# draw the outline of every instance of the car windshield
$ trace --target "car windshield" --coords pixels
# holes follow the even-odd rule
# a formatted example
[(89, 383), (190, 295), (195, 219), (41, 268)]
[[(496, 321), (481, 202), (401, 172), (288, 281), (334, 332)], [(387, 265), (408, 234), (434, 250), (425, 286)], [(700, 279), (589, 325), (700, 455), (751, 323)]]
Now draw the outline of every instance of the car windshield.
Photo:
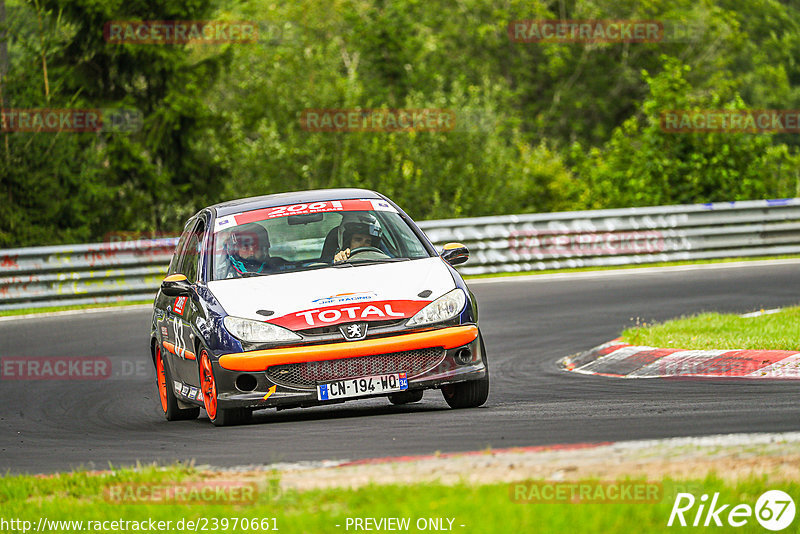
[(213, 279), (218, 280), (314, 269), (350, 267), (372, 263), (393, 262), (429, 257), (429, 252), (394, 207), (381, 199), (331, 201), (273, 207), (249, 211), (218, 218), (215, 223), (213, 246)]

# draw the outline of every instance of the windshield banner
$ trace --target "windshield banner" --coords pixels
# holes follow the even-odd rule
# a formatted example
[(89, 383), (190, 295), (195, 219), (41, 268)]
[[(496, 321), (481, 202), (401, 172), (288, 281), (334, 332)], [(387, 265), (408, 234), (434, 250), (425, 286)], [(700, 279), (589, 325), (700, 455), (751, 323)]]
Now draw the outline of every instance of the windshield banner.
[(243, 224), (296, 215), (302, 215), (329, 212), (362, 211), (387, 211), (397, 213), (396, 209), (386, 201), (379, 199), (351, 199), (349, 200), (338, 200), (296, 204), (259, 209), (221, 217), (216, 220), (214, 232), (216, 233), (222, 230)]

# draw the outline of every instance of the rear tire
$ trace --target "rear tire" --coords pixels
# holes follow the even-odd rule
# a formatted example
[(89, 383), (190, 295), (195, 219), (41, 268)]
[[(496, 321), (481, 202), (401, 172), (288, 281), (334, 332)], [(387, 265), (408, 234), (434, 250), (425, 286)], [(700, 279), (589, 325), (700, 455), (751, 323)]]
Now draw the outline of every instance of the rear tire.
[(423, 397), (424, 390), (418, 390), (406, 391), (390, 394), (388, 398), (390, 402), (395, 405), (400, 405), (412, 403), (420, 401)]
[(226, 426), (238, 424), (248, 421), (252, 414), (252, 409), (246, 408), (220, 409), (217, 405), (217, 392), (216, 383), (213, 374), (213, 368), (207, 351), (204, 348), (200, 353), (200, 380), (205, 410), (211, 422), (215, 426)]
[(190, 420), (195, 419), (199, 416), (200, 408), (196, 407), (183, 409), (178, 406), (177, 399), (172, 388), (172, 381), (169, 369), (165, 363), (161, 348), (158, 344), (156, 347), (156, 369), (157, 383), (162, 410), (165, 416), (168, 421), (184, 420)]

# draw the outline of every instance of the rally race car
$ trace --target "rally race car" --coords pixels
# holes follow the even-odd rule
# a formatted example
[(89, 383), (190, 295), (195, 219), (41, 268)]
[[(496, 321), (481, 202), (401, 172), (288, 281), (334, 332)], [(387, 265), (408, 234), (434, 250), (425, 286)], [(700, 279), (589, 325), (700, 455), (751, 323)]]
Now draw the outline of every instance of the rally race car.
[(420, 401), (425, 389), (439, 388), (451, 408), (479, 407), (487, 400), (489, 375), (475, 299), (453, 266), (467, 261), (469, 251), (460, 243), (449, 243), (438, 253), (425, 235), (397, 205), (378, 193), (357, 188), (286, 193), (231, 201), (205, 208), (188, 220), (154, 303), (150, 344), (162, 409), (168, 420), (194, 419), (202, 406), (215, 426), (246, 421), (255, 409), (317, 406), (359, 398), (386, 396), (394, 405)]

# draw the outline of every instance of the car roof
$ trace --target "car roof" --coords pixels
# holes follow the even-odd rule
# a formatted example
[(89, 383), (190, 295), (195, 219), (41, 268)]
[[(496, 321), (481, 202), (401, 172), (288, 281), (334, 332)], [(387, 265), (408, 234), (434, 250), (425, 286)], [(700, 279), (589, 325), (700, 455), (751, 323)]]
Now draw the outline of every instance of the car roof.
[(286, 205), (337, 200), (364, 199), (383, 199), (384, 197), (375, 191), (353, 188), (342, 188), (340, 189), (326, 189), (290, 192), (238, 199), (216, 204), (208, 208), (216, 211), (217, 216), (223, 216), (258, 209)]

